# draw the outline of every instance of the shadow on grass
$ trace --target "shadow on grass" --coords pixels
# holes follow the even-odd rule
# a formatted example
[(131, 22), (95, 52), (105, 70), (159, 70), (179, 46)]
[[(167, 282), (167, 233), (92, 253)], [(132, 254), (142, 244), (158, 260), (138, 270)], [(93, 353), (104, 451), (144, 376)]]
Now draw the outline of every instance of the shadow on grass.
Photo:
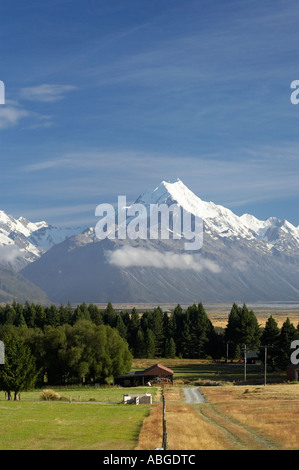
[[(174, 381), (193, 382), (200, 380), (205, 380), (231, 382), (245, 382), (245, 368), (244, 363), (193, 363), (187, 364), (185, 363), (182, 367), (178, 366), (173, 368), (174, 372)], [(264, 379), (264, 366), (259, 364), (246, 364), (246, 383), (263, 383)], [(280, 382), (286, 380), (285, 374), (282, 372), (275, 372), (267, 371), (267, 381)]]

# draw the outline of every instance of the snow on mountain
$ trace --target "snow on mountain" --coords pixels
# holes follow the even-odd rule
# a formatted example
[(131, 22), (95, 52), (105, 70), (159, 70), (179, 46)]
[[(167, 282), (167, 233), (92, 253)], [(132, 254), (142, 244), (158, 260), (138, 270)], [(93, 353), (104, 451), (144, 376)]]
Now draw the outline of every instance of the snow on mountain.
[[(238, 239), (262, 244), (262, 248), (266, 251), (275, 249), (284, 252), (299, 251), (299, 229), (287, 221), (272, 217), (264, 221), (249, 214), (245, 214), (239, 217), (229, 209), (211, 202), (204, 201), (185, 186), (181, 180), (177, 179), (171, 182), (162, 181), (157, 187), (148, 190), (139, 196), (135, 202), (142, 204), (150, 210), (150, 204), (177, 204), (186, 211), (204, 219), (204, 232), (214, 240), (221, 239)], [(45, 221), (34, 223), (29, 221), (23, 217), (17, 219), (0, 210), (0, 262), (19, 270), (28, 264), (36, 260), (52, 247), (62, 242), (71, 236), (83, 233), (83, 227), (73, 228), (57, 227), (50, 225)]]
[(0, 262), (13, 268), (19, 270), (29, 263), (37, 259), (50, 248), (56, 244), (62, 242), (68, 237), (81, 232), (83, 228), (71, 228), (55, 227), (44, 221), (34, 223), (29, 221), (23, 217), (16, 219), (12, 216), (0, 210)]
[(186, 253), (182, 240), (164, 239), (153, 239), (109, 238), (99, 239), (92, 228), (82, 233), (68, 238), (64, 241), (55, 245), (33, 263), (29, 263), (21, 270), (21, 274), (45, 292), (51, 300), (61, 303), (72, 302), (129, 302), (172, 303), (193, 302), (199, 299), (204, 302), (222, 302), (299, 301), (299, 244), (298, 229), (288, 222), (274, 218), (261, 221), (250, 215), (246, 214), (240, 217), (225, 207), (201, 200), (184, 185), (179, 179), (174, 182), (162, 182), (156, 187), (142, 194), (135, 202), (146, 205), (148, 218), (151, 204), (176, 204), (204, 220), (204, 232), (202, 249), (198, 252)]
[(299, 227), (296, 227), (287, 221), (272, 217), (264, 221), (258, 219), (252, 215), (246, 214), (239, 217), (229, 209), (211, 202), (204, 201), (197, 196), (184, 185), (180, 179), (173, 182), (167, 182), (163, 181), (154, 189), (150, 189), (137, 198), (136, 203), (140, 203), (148, 207), (152, 204), (161, 204), (165, 203), (169, 205), (176, 203), (184, 209), (194, 215), (202, 218), (204, 222), (205, 231), (215, 237), (235, 237), (250, 240), (256, 239), (265, 242), (265, 246), (270, 249), (274, 247), (281, 250), (288, 249), (299, 249)]
[(232, 211), (220, 205), (217, 205), (212, 202), (207, 202), (202, 200), (191, 191), (178, 179), (173, 183), (163, 181), (160, 185), (153, 190), (149, 190), (139, 197), (136, 202), (141, 203), (147, 206), (151, 204), (160, 204), (165, 203), (169, 205), (176, 203), (185, 210), (196, 216), (200, 217), (204, 220), (206, 231), (211, 231), (221, 236), (239, 235), (244, 236), (250, 236), (250, 231)]

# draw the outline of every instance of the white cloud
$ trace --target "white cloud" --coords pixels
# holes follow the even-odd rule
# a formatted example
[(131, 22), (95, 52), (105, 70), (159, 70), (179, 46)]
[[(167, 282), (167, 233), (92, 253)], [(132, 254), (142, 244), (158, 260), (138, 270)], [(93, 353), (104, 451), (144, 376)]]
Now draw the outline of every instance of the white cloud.
[(26, 87), (22, 88), (20, 92), (21, 98), (32, 101), (49, 102), (59, 101), (59, 100), (63, 99), (65, 94), (76, 89), (76, 87), (72, 85), (47, 84), (46, 84), (43, 84), (31, 87)]
[(5, 263), (3, 264), (9, 263), (13, 263), (21, 254), (20, 249), (15, 245), (3, 245), (5, 246), (0, 246), (0, 262)]
[(161, 252), (148, 249), (138, 248), (134, 248), (129, 246), (125, 246), (115, 251), (107, 251), (106, 255), (109, 263), (124, 268), (136, 266), (139, 267), (151, 267), (161, 269), (168, 269), (191, 270), (198, 272), (205, 270), (208, 270), (214, 273), (220, 272), (220, 268), (214, 261), (202, 259), (199, 255), (181, 254), (170, 252), (161, 253)]
[(3, 129), (17, 125), (22, 118), (28, 117), (30, 113), (27, 111), (23, 109), (13, 105), (10, 105), (6, 106), (1, 106), (0, 109), (0, 129)]

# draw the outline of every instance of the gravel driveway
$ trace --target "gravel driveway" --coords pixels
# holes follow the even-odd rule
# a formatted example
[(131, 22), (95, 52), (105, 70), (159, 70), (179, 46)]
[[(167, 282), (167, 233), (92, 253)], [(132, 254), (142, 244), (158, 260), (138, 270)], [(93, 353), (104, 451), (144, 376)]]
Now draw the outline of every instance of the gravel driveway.
[(185, 389), (184, 387), (184, 392), (187, 404), (200, 404), (205, 402), (205, 400), (203, 396), (198, 389), (198, 387), (186, 387)]

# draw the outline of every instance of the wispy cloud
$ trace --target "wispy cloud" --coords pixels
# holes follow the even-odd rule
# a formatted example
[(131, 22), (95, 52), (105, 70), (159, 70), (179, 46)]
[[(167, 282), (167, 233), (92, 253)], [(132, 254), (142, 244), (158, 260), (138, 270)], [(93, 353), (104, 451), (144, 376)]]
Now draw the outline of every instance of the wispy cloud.
[(15, 126), (24, 118), (28, 117), (30, 114), (30, 112), (16, 105), (6, 105), (4, 106), (0, 106), (0, 130)]
[[(20, 168), (20, 172), (35, 175), (45, 172), (51, 191), (55, 190), (55, 194), (76, 195), (79, 190), (82, 197), (105, 195), (111, 199), (116, 199), (118, 194), (125, 194), (133, 200), (144, 190), (158, 184), (162, 179), (167, 180), (178, 177), (197, 195), (205, 200), (211, 200), (217, 203), (231, 207), (240, 207), (251, 202), (260, 202), (274, 200), (278, 197), (288, 197), (294, 195), (299, 195), (298, 176), (298, 145), (289, 146), (257, 148), (248, 152), (243, 151), (243, 158), (223, 158), (218, 153), (192, 156), (162, 153), (129, 151), (90, 151), (67, 154), (40, 162), (35, 162)], [(60, 177), (68, 177), (68, 185), (61, 185)], [(50, 171), (53, 171), (53, 180), (50, 179)], [(113, 183), (111, 186), (111, 177), (113, 173)], [(47, 185), (43, 184), (43, 192)]]
[(75, 91), (76, 87), (72, 85), (48, 84), (42, 84), (34, 86), (21, 88), (20, 93), (20, 97), (26, 100), (44, 102), (53, 102), (58, 101), (63, 99), (68, 92)]

